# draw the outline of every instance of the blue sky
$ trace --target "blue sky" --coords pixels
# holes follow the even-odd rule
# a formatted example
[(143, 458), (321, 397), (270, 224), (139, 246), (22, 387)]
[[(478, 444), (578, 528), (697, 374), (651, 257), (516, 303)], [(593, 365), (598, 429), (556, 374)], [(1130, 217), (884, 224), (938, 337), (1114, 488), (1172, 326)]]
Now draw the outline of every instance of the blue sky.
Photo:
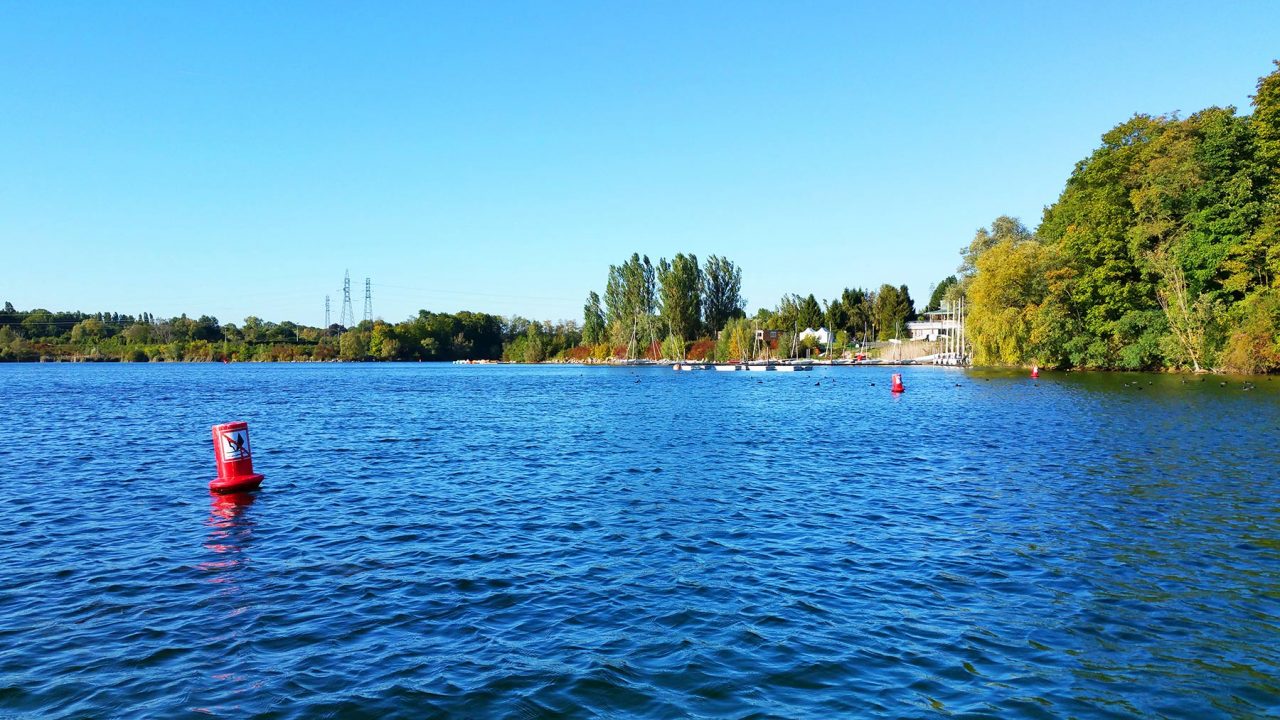
[(785, 292), (832, 297), (844, 287), (907, 283), (921, 306), (931, 285), (952, 272), (973, 231), (1001, 214), (1018, 215), (1031, 227), (1102, 133), (1136, 112), (1162, 113), (1229, 104), (1248, 112), (1248, 97), (1280, 52), (1280, 3), (817, 3), (734, 2), (352, 3), (3, 2), (0, 14), (0, 299), (25, 307), (205, 315), (236, 323), (248, 314), (320, 325), (327, 293), (338, 317), (343, 270), (351, 270), (355, 313), (362, 311), (364, 277), (373, 278), (375, 315), (398, 321), (422, 308), (578, 320), (588, 290), (602, 291), (608, 266), (639, 250), (654, 259), (682, 252), (726, 255), (742, 266), (749, 309), (774, 305)]

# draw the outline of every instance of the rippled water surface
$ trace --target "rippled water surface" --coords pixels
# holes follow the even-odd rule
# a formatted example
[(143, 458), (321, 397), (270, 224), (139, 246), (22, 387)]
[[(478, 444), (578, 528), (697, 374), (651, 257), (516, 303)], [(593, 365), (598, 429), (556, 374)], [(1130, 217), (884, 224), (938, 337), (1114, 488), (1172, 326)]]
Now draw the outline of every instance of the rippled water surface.
[[(827, 368), (799, 374), (677, 373), (664, 369), (395, 365), (0, 365), (0, 481), (6, 510), (0, 520), (0, 716), (567, 717), (1258, 717), (1280, 715), (1280, 382), (1129, 375), (1047, 375), (1041, 379), (930, 368), (906, 369), (907, 394), (890, 396), (888, 368)], [(212, 497), (212, 423), (248, 420), (263, 490), (250, 496)]]

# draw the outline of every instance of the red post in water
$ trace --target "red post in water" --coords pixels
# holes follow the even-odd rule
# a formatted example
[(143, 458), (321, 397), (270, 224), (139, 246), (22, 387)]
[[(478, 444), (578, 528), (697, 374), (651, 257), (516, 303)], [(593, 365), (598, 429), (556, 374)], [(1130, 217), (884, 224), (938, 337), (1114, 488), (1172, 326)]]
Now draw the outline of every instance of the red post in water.
[(902, 380), (901, 374), (896, 373), (892, 375), (892, 385), (891, 390), (893, 394), (903, 393), (905, 390)]
[(212, 426), (212, 431), (218, 477), (210, 482), (210, 490), (218, 493), (241, 492), (256, 489), (264, 478), (262, 474), (254, 474), (250, 447), (247, 422), (231, 422)]
[(1039, 377), (1038, 366), (1033, 365), (1030, 376), (1033, 380)]

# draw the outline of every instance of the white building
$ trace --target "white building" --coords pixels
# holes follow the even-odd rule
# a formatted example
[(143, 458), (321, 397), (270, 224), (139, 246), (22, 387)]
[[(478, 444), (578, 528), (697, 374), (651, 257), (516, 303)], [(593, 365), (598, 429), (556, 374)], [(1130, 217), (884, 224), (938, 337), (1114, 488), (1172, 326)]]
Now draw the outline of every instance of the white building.
[(954, 313), (940, 310), (922, 314), (920, 320), (906, 323), (906, 326), (911, 335), (911, 340), (920, 340), (935, 341), (943, 337), (959, 335), (961, 328), (960, 322), (955, 318)]
[(818, 343), (825, 347), (831, 340), (831, 335), (826, 328), (821, 328), (817, 330), (811, 328), (807, 328), (798, 334), (798, 340), (802, 341), (809, 337), (815, 338)]

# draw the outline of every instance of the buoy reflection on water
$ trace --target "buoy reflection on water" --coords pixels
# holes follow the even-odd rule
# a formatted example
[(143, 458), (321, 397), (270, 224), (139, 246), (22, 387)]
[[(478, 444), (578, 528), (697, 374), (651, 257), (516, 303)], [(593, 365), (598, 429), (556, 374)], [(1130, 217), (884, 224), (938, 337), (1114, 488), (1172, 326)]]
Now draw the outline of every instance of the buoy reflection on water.
[[(253, 521), (244, 513), (256, 500), (256, 493), (219, 493), (210, 491), (211, 502), (209, 516), (206, 522), (207, 532), (204, 547), (220, 557), (199, 563), (198, 567), (202, 570), (220, 573), (235, 570), (248, 561), (245, 552), (253, 537)], [(229, 582), (228, 576), (211, 577), (210, 582)]]

